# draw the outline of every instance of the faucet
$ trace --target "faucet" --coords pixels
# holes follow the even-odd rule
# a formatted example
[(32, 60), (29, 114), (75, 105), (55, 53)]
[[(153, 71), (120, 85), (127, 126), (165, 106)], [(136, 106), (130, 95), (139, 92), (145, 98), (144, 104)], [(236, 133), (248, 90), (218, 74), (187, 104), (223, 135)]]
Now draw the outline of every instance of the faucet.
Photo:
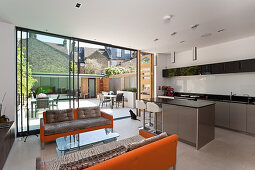
[(231, 92), (230, 97), (230, 101), (232, 101), (232, 97), (236, 95), (237, 94), (233, 94), (233, 92)]
[(250, 94), (243, 94), (243, 96), (247, 97), (247, 103), (249, 103), (251, 98), (249, 95)]

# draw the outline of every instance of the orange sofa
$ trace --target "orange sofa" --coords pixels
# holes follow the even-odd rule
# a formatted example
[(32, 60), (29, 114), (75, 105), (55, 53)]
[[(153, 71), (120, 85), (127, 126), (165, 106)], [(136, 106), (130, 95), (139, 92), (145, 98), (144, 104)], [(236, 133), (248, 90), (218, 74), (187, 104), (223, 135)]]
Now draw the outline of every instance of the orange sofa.
[[(177, 144), (178, 140), (178, 136), (176, 135), (172, 135), (157, 141), (138, 148), (136, 149), (121, 155), (88, 168), (85, 169), (88, 170), (141, 170), (167, 170), (172, 167), (175, 170), (176, 164)], [(145, 131), (141, 130), (140, 129), (139, 134), (142, 136), (146, 138), (152, 137), (153, 135)]]
[[(172, 167), (175, 169), (176, 165), (177, 145), (178, 139), (178, 135), (172, 135), (148, 144), (135, 149), (115, 157), (85, 169), (83, 170), (141, 170), (166, 170)], [(40, 158), (36, 158), (36, 170), (49, 170), (44, 166), (49, 163), (45, 162)], [(149, 138), (154, 136), (154, 135), (144, 130), (140, 130), (138, 134), (144, 138)], [(60, 161), (61, 159), (60, 157), (53, 161)], [(65, 160), (68, 158), (64, 157), (62, 158)], [(74, 152), (70, 154), (75, 154)]]
[[(70, 122), (70, 129), (69, 129), (65, 127), (67, 129), (64, 133), (63, 131), (60, 133), (46, 134), (45, 131), (45, 126), (47, 126), (50, 124), (47, 120), (46, 112), (43, 113), (43, 117), (40, 121), (40, 139), (42, 148), (44, 148), (44, 143), (47, 142), (56, 140), (57, 138), (66, 136), (73, 135), (80, 133), (96, 130), (106, 128), (113, 128), (113, 116), (103, 112), (96, 106), (95, 108), (100, 112), (100, 114), (99, 118), (103, 118), (109, 122), (110, 123), (102, 125), (96, 126), (92, 126), (76, 129), (78, 130), (72, 130), (72, 126), (76, 123), (75, 122), (79, 121), (79, 116), (77, 112), (77, 109), (72, 109), (72, 117), (73, 115), (71, 122), (70, 120), (67, 122)], [(86, 118), (82, 118), (82, 120), (86, 120)], [(77, 108), (80, 109), (87, 109), (85, 108)], [(92, 119), (94, 118), (89, 118)], [(90, 108), (92, 108), (91, 106)], [(53, 112), (52, 110), (51, 112)], [(65, 122), (64, 120), (63, 122)], [(60, 123), (62, 123), (61, 121)]]

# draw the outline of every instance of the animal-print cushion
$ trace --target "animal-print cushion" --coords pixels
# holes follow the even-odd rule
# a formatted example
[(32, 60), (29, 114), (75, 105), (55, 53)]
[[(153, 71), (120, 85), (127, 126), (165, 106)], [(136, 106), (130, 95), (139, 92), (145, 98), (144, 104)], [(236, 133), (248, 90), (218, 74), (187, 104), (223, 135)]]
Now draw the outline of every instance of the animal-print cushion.
[(47, 110), (46, 113), (46, 123), (54, 123), (66, 121), (74, 120), (73, 111), (73, 109), (66, 109), (64, 110)]
[(97, 164), (115, 157), (120, 155), (126, 153), (126, 147), (124, 146), (120, 146), (116, 148), (112, 150), (111, 150), (101, 153), (91, 156), (86, 158), (80, 159), (76, 161), (60, 165), (59, 170), (71, 170), (76, 169), (74, 170), (84, 169), (92, 166)]
[(164, 138), (168, 136), (166, 132), (164, 132), (159, 135), (154, 136), (143, 140), (138, 142), (133, 143), (128, 145), (127, 150), (128, 151), (130, 151), (146, 145), (152, 143), (156, 141)]
[(78, 119), (84, 119), (89, 118), (100, 117), (101, 113), (100, 115), (100, 108), (99, 106), (95, 106), (93, 107), (89, 107), (77, 108)]

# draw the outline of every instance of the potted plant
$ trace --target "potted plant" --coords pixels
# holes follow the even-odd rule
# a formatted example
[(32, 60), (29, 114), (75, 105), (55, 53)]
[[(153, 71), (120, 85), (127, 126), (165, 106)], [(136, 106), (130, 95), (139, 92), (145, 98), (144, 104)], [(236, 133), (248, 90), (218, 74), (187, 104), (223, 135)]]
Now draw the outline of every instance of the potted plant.
[(9, 119), (10, 118), (6, 117), (6, 115), (1, 115), (0, 118), (0, 123), (5, 123), (9, 121)]

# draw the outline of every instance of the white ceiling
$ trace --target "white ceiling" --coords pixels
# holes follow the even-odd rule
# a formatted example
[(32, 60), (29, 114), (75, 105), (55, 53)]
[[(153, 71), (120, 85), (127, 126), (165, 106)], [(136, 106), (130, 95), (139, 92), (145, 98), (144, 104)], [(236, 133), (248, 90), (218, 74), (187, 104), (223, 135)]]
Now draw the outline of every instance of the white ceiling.
[[(20, 27), (23, 27), (52, 33), (107, 43), (131, 48), (163, 53), (174, 51), (180, 52), (181, 51), (190, 50), (193, 46), (202, 47), (255, 35), (255, 0), (0, 0), (0, 20), (6, 21)], [(162, 17), (169, 14), (174, 15), (170, 23), (164, 22)], [(201, 35), (206, 33), (212, 33), (212, 37), (202, 38)], [(199, 27), (195, 30), (191, 30), (190, 25), (199, 24)], [(77, 2), (83, 5), (78, 9), (74, 7)], [(217, 34), (217, 30), (225, 28), (223, 32)], [(179, 32), (173, 37), (169, 36), (173, 32)], [(156, 38), (160, 39), (156, 43), (152, 40)], [(179, 41), (186, 41), (180, 45)]]

